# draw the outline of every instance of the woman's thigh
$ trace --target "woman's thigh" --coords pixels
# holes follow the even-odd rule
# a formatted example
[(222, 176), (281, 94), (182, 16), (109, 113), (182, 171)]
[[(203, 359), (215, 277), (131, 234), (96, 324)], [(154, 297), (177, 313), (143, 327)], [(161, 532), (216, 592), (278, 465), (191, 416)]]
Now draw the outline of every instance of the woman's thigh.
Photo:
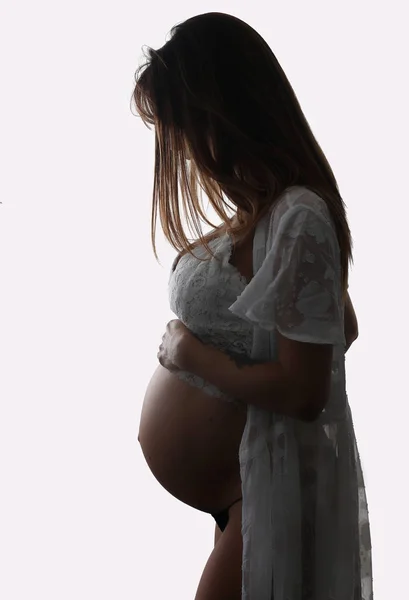
[(195, 600), (241, 600), (241, 590), (242, 574), (241, 570), (242, 562), (242, 551), (241, 520), (242, 502), (239, 502), (232, 506), (229, 512), (229, 521), (225, 529), (219, 538), (213, 550), (210, 555), (205, 567), (196, 593)]

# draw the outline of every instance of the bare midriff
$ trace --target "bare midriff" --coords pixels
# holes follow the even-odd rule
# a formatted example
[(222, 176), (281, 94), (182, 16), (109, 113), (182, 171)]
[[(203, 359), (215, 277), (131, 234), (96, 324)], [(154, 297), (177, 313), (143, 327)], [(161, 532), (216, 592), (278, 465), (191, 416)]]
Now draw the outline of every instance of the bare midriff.
[(219, 512), (241, 496), (241, 485), (239, 455), (239, 448), (247, 416), (247, 406), (243, 404), (236, 404), (217, 397), (211, 396), (181, 380), (159, 364), (146, 389), (141, 416), (139, 432), (139, 442), (148, 465), (154, 476), (168, 492), (181, 501), (197, 509), (211, 513)]

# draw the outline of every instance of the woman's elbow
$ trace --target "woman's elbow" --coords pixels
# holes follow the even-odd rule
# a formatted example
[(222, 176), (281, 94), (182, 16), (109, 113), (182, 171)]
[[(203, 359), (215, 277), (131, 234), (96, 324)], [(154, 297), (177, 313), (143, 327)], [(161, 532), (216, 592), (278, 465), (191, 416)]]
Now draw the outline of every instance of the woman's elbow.
[(321, 402), (320, 404), (314, 403), (315, 404), (306, 405), (299, 413), (299, 419), (305, 422), (311, 423), (312, 422), (317, 421), (324, 410), (328, 400), (325, 403)]
[(346, 352), (355, 340), (356, 342), (356, 340), (358, 336), (358, 329), (357, 329), (353, 331), (346, 331), (345, 334), (345, 339), (346, 343), (345, 350)]

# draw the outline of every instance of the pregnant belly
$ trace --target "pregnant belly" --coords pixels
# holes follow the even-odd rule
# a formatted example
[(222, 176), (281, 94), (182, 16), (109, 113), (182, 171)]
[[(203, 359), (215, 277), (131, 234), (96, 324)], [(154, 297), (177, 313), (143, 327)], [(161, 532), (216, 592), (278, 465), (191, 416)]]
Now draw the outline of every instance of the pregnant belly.
[(241, 495), (241, 487), (239, 457), (239, 448), (247, 416), (247, 408), (245, 404), (237, 405), (220, 398), (211, 396), (181, 380), (159, 364), (151, 379), (146, 391), (140, 420), (139, 439), (142, 451), (149, 467), (155, 477), (167, 491), (183, 502), (195, 508), (208, 512), (219, 512)]

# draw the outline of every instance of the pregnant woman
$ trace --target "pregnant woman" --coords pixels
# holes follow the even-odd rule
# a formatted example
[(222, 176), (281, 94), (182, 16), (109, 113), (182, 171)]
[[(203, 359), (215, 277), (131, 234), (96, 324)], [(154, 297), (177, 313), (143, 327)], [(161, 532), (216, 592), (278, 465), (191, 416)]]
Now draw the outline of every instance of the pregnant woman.
[[(245, 22), (223, 13), (208, 13), (191, 18), (172, 29), (172, 37), (160, 50), (149, 49), (148, 62), (140, 67), (133, 98), (143, 121), (155, 127), (155, 164), (152, 233), (154, 239), (158, 206), (163, 233), (178, 252), (169, 277), (169, 298), (172, 311), (179, 317), (168, 324), (158, 351), (159, 364), (145, 392), (138, 439), (150, 470), (166, 490), (183, 502), (214, 517), (216, 542), (197, 587), (196, 600), (372, 600), (371, 550), (365, 491), (345, 387), (344, 354), (358, 335), (357, 319), (347, 290), (352, 243), (344, 205), (332, 171), (305, 118), (285, 74), (265, 41)], [(205, 219), (197, 191), (203, 189), (223, 223), (204, 236), (199, 227), (195, 243), (189, 243), (180, 221), (180, 204), (197, 226), (199, 215)], [(178, 590), (171, 590), (168, 596), (178, 598)]]

